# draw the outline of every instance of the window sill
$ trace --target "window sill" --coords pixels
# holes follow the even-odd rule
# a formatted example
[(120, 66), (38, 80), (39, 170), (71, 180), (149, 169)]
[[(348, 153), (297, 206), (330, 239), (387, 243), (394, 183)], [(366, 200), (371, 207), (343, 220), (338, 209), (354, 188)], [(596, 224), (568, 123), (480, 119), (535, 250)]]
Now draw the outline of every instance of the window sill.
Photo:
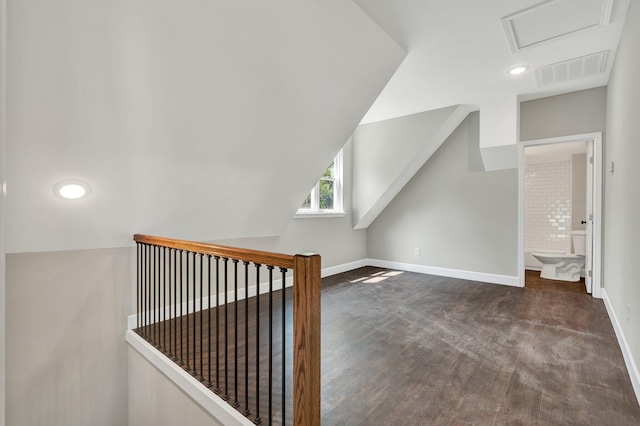
[(294, 216), (295, 219), (302, 219), (323, 218), (340, 218), (346, 216), (346, 212), (326, 212), (315, 211), (311, 212), (297, 212)]

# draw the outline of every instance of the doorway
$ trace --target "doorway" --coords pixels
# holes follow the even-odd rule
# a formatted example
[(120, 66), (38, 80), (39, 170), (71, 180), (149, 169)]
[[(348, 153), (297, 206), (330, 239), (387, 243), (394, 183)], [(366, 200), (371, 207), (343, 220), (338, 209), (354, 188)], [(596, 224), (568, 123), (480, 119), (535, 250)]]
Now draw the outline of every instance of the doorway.
[[(547, 244), (556, 244), (559, 252), (571, 253), (571, 231), (579, 235), (581, 228), (586, 240), (585, 249), (584, 282), (586, 291), (596, 298), (601, 298), (601, 240), (602, 206), (602, 133), (591, 133), (578, 135), (521, 142), (519, 146), (519, 208), (518, 233), (519, 255), (518, 259), (519, 283), (521, 287), (525, 287), (526, 268), (532, 269), (531, 248), (538, 249), (542, 247), (525, 247), (525, 193), (526, 167), (526, 150), (531, 151), (544, 163), (544, 156), (561, 149), (565, 156), (572, 155), (572, 148), (575, 152), (574, 160), (582, 158), (578, 154), (584, 153), (584, 166), (586, 174), (584, 208), (575, 215), (562, 215), (567, 206), (557, 204), (553, 207), (559, 209), (556, 215), (547, 215), (549, 224), (554, 226), (551, 236), (555, 242)], [(530, 238), (526, 240), (529, 245), (535, 245)], [(536, 163), (534, 159), (529, 163)]]

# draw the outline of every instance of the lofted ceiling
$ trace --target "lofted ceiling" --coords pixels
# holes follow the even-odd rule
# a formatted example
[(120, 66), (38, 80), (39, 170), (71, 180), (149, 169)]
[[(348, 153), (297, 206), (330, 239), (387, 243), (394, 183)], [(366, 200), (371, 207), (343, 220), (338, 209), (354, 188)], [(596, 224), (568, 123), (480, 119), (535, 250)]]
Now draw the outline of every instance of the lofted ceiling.
[[(7, 49), (7, 248), (9, 252), (79, 249), (128, 245), (134, 232), (190, 239), (207, 240), (280, 234), (317, 177), (359, 124), (462, 104), (467, 108), (515, 95), (527, 99), (606, 85), (630, 0), (550, 0), (551, 9), (535, 8), (541, 0), (280, 0), (276, 2), (181, 0), (115, 0), (107, 2), (78, 0), (8, 2)], [(59, 181), (72, 178), (87, 181), (93, 189), (88, 199), (68, 203), (55, 198), (52, 189)], [(576, 60), (560, 66), (560, 62), (575, 59), (591, 72), (562, 82), (561, 69), (574, 70)], [(509, 67), (526, 64), (530, 70), (515, 78), (506, 74)], [(606, 8), (613, 1), (611, 12), (602, 19), (597, 12)], [(563, 27), (571, 34), (554, 38)], [(535, 68), (551, 66), (537, 77)]]
[[(477, 107), (481, 104), (516, 95), (521, 101), (607, 85), (608, 80), (629, 4), (629, 0), (423, 0), (354, 0), (372, 19), (407, 51), (408, 55), (363, 119), (363, 124), (459, 104), (466, 104)], [(509, 76), (507, 71), (517, 65), (525, 65), (530, 68), (520, 76)], [(535, 72), (539, 68), (553, 66), (550, 70)], [(598, 57), (588, 58), (588, 56), (605, 52)]]
[[(407, 53), (351, 1), (280, 0), (275, 2), (188, 0), (123, 0), (101, 1), (76, 0), (7, 2), (7, 29), (7, 252), (20, 252), (80, 249), (127, 246), (134, 232), (197, 240), (279, 235), (290, 221), (302, 200), (357, 125)], [(92, 188), (88, 198), (63, 201), (52, 192), (61, 180), (83, 180)]]

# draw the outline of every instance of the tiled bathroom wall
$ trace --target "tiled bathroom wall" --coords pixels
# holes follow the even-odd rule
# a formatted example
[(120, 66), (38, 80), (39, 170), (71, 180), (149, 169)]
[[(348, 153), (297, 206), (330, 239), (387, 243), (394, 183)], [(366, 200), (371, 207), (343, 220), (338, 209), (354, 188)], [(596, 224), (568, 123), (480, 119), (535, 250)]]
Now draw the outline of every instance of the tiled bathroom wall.
[(562, 250), (567, 253), (571, 253), (571, 166), (570, 161), (525, 165), (524, 235), (526, 249), (538, 249)]

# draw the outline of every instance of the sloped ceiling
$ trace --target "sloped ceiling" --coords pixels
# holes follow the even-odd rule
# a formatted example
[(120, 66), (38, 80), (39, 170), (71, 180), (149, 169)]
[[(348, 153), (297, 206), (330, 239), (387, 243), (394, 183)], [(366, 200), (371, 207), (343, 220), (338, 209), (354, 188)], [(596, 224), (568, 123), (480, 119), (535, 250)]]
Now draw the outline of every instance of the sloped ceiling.
[(352, 216), (355, 230), (367, 228), (420, 169), (466, 117), (470, 111), (465, 105), (450, 107), (378, 122), (360, 125), (353, 134), (354, 153), (353, 170), (353, 212)]
[[(36, 1), (8, 3), (8, 138), (7, 252), (14, 252), (108, 247), (128, 245), (134, 232), (201, 240), (280, 234), (325, 166), (346, 141), (405, 56), (405, 52), (351, 1), (280, 0), (275, 2), (182, 0)], [(59, 181), (71, 177), (89, 182), (93, 191), (87, 199), (68, 202), (54, 197), (52, 188)]]
[[(463, 103), (479, 109), (481, 104), (515, 96), (527, 100), (607, 85), (630, 0), (614, 0), (610, 21), (604, 25), (594, 26), (512, 52), (502, 19), (527, 10), (541, 11), (548, 5), (552, 14), (555, 7), (566, 8), (564, 17), (577, 20), (585, 6), (607, 7), (609, 0), (427, 0), (353, 0), (402, 46), (410, 53), (365, 117), (363, 124)], [(567, 60), (597, 53), (608, 50), (607, 60), (603, 72), (576, 79), (569, 79), (542, 86), (537, 84), (536, 69)], [(542, 18), (531, 22), (533, 28), (544, 33), (557, 21), (542, 13)], [(529, 65), (528, 71), (516, 77), (508, 76), (507, 71), (517, 65)]]

